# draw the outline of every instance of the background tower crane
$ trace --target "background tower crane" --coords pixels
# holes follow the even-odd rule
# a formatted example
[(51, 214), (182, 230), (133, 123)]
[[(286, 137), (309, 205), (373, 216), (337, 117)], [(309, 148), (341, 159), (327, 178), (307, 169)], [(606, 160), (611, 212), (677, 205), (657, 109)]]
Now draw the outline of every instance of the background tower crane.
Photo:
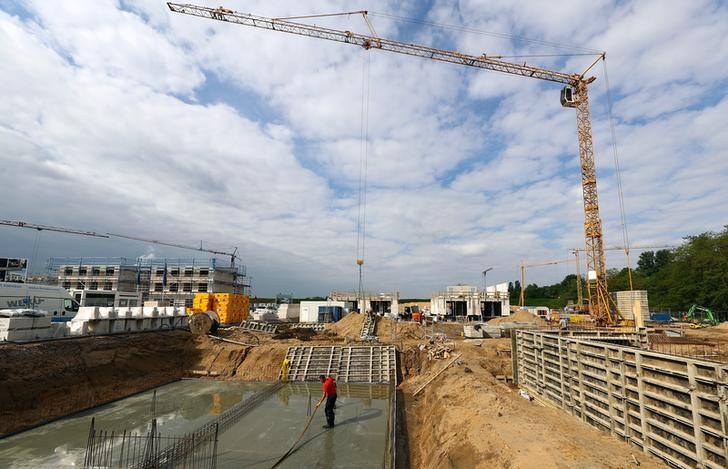
[(221, 251), (203, 248), (201, 243), (200, 247), (191, 246), (168, 242), (137, 237), (128, 235), (109, 233), (106, 234), (109, 236), (127, 239), (160, 245), (178, 248), (181, 249), (197, 251), (220, 255), (229, 256), (230, 258), (231, 267), (235, 267), (235, 262), (237, 258), (237, 247), (231, 252)]
[(367, 50), (376, 49), (477, 68), (548, 81), (563, 85), (561, 92), (561, 105), (575, 108), (584, 211), (585, 250), (588, 270), (595, 273), (587, 276), (587, 288), (591, 299), (590, 306), (591, 313), (599, 324), (615, 324), (620, 315), (615, 318), (610, 311), (601, 217), (599, 211), (596, 172), (588, 91), (588, 87), (596, 78), (586, 77), (586, 73), (600, 60), (606, 58), (603, 52), (583, 73), (565, 73), (525, 64), (508, 62), (485, 54), (478, 56), (421, 45), (402, 42), (378, 37), (369, 23), (366, 11), (356, 12), (362, 14), (373, 35), (367, 35), (290, 21), (301, 17), (284, 19), (264, 17), (236, 12), (222, 7), (215, 8), (167, 2), (169, 9), (174, 12), (220, 21), (360, 46)]
[(525, 265), (523, 261), (521, 261), (520, 268), (521, 279), (519, 305), (522, 309), (524, 306), (525, 276), (526, 268), (546, 266), (550, 265), (554, 265), (571, 262), (569, 259), (564, 259), (560, 260), (547, 261), (543, 262)]
[[(576, 269), (577, 297), (577, 303), (581, 309), (584, 303), (583, 298), (583, 294), (580, 270), (581, 263), (580, 262), (580, 252), (584, 252), (585, 250), (581, 248), (573, 248), (569, 251), (575, 255)], [(626, 247), (622, 246), (606, 247), (605, 246), (604, 251), (618, 250), (628, 252), (634, 250), (665, 249), (670, 249), (676, 247), (671, 245), (662, 245), (660, 246), (636, 246)], [(629, 273), (630, 290), (632, 290), (632, 282), (631, 269), (628, 265)], [(590, 298), (588, 298), (589, 302)]]
[(39, 247), (40, 232), (47, 231), (84, 236), (103, 238), (109, 238), (109, 236), (91, 231), (80, 230), (53, 226), (30, 223), (14, 220), (0, 220), (0, 225), (8, 226), (18, 228), (37, 230), (37, 235), (34, 244), (30, 260), (26, 261), (25, 270), (25, 282), (27, 283), (31, 268), (31, 262), (34, 263)]
[(109, 238), (109, 235), (97, 233), (92, 231), (88, 231), (73, 229), (44, 225), (29, 223), (21, 221), (5, 220), (0, 220), (0, 225), (37, 230), (38, 231), (48, 231), (80, 235), (103, 238)]

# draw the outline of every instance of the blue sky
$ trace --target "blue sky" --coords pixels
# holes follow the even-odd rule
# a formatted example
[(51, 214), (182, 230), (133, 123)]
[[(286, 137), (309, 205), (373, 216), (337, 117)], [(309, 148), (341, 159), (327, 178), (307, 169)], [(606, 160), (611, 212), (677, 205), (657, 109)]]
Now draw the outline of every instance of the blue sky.
[[(559, 85), (344, 45), (173, 14), (157, 0), (43, 2), (0, 0), (0, 110), (1, 218), (137, 236), (224, 249), (238, 247), (259, 295), (287, 292), (306, 296), (356, 287), (356, 226), (361, 136), (362, 70), (368, 60), (370, 94), (365, 287), (422, 297), (456, 282), (480, 283), (481, 270), (489, 266), (488, 283), (516, 280), (518, 263), (567, 258), (569, 248), (583, 246), (583, 219), (574, 112), (559, 105)], [(636, 245), (675, 244), (684, 236), (721, 228), (727, 222), (728, 128), (728, 9), (724, 1), (643, 1), (547, 2), (492, 0), (411, 2), (249, 1), (225, 1), (226, 8), (274, 17), (367, 9), (380, 36), (475, 54), (520, 55), (566, 53), (585, 49), (606, 50), (630, 239)], [(34, 251), (37, 233), (0, 228), (1, 255), (32, 257), (39, 266), (50, 256), (190, 256), (194, 253), (124, 241), (94, 240), (42, 232)], [(602, 64), (591, 70), (597, 80), (590, 89), (605, 242), (609, 247), (623, 243)], [(513, 58), (564, 72), (580, 72), (592, 62), (591, 56)], [(572, 265), (561, 265), (529, 271), (527, 282), (555, 282), (574, 270)], [(361, 16), (316, 19), (318, 25), (366, 33)], [(624, 254), (609, 252), (608, 267), (623, 267)]]

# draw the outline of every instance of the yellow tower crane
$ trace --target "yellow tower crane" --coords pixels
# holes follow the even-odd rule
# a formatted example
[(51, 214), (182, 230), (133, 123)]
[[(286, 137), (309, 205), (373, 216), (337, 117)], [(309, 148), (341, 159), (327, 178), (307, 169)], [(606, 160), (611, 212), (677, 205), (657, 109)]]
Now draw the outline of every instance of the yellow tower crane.
[(369, 23), (366, 11), (352, 12), (362, 14), (372, 34), (367, 35), (290, 21), (297, 18), (271, 18), (236, 12), (222, 7), (212, 8), (203, 6), (167, 2), (169, 9), (173, 12), (247, 26), (360, 46), (368, 50), (377, 49), (402, 54), (552, 82), (563, 85), (561, 92), (561, 104), (565, 107), (575, 108), (584, 210), (584, 228), (587, 269), (594, 274), (588, 275), (587, 288), (589, 293), (591, 313), (599, 324), (615, 324), (619, 318), (613, 317), (609, 305), (602, 227), (602, 222), (599, 211), (596, 170), (588, 93), (588, 86), (597, 78), (585, 75), (598, 61), (606, 58), (603, 52), (583, 73), (566, 73), (520, 63), (514, 63), (484, 54), (477, 56), (378, 37)]
[[(586, 250), (579, 248), (573, 248), (569, 250), (575, 256), (576, 268), (577, 298), (577, 304), (579, 308), (582, 308), (584, 304), (580, 268), (580, 252), (584, 252)], [(624, 251), (628, 256), (630, 251), (657, 249), (671, 249), (675, 247), (671, 245), (661, 245), (659, 246), (634, 246), (626, 247), (622, 246), (606, 247), (605, 246), (604, 251), (615, 251), (619, 250)], [(629, 276), (630, 290), (632, 290), (632, 280), (631, 269), (630, 267)]]

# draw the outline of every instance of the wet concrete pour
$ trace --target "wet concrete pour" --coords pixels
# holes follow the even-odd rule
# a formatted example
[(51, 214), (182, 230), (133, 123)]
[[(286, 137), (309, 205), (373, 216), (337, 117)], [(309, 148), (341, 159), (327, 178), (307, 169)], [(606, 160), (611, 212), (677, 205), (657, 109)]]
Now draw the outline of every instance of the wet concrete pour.
[[(320, 427), (324, 424), (323, 406), (319, 409), (311, 426), (293, 453), (280, 467), (382, 467), (385, 455), (389, 410), (388, 387), (380, 385), (340, 385), (335, 429), (325, 430)], [(0, 467), (81, 467), (91, 418), (96, 416), (96, 426), (107, 430), (144, 432), (149, 426), (152, 390), (95, 409), (77, 414), (19, 434), (0, 440)], [(320, 396), (320, 386), (316, 383), (290, 383), (218, 436), (218, 468), (268, 468), (289, 449), (306, 424), (309, 401), (312, 407)], [(235, 381), (183, 380), (158, 388), (155, 414), (162, 435), (180, 435), (199, 427), (241, 400), (262, 389), (269, 384)]]

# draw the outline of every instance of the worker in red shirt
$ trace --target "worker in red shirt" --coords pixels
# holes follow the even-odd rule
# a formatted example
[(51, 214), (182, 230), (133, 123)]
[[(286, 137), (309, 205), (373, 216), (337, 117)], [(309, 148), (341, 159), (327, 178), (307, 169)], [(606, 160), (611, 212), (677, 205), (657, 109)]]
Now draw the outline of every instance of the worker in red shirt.
[(331, 376), (327, 377), (321, 374), (319, 378), (323, 386), (323, 391), (322, 396), (316, 405), (318, 408), (325, 399), (326, 401), (325, 408), (324, 410), (327, 422), (327, 425), (324, 425), (323, 428), (333, 428), (334, 424), (335, 414), (334, 410), (337, 397), (335, 380)]

